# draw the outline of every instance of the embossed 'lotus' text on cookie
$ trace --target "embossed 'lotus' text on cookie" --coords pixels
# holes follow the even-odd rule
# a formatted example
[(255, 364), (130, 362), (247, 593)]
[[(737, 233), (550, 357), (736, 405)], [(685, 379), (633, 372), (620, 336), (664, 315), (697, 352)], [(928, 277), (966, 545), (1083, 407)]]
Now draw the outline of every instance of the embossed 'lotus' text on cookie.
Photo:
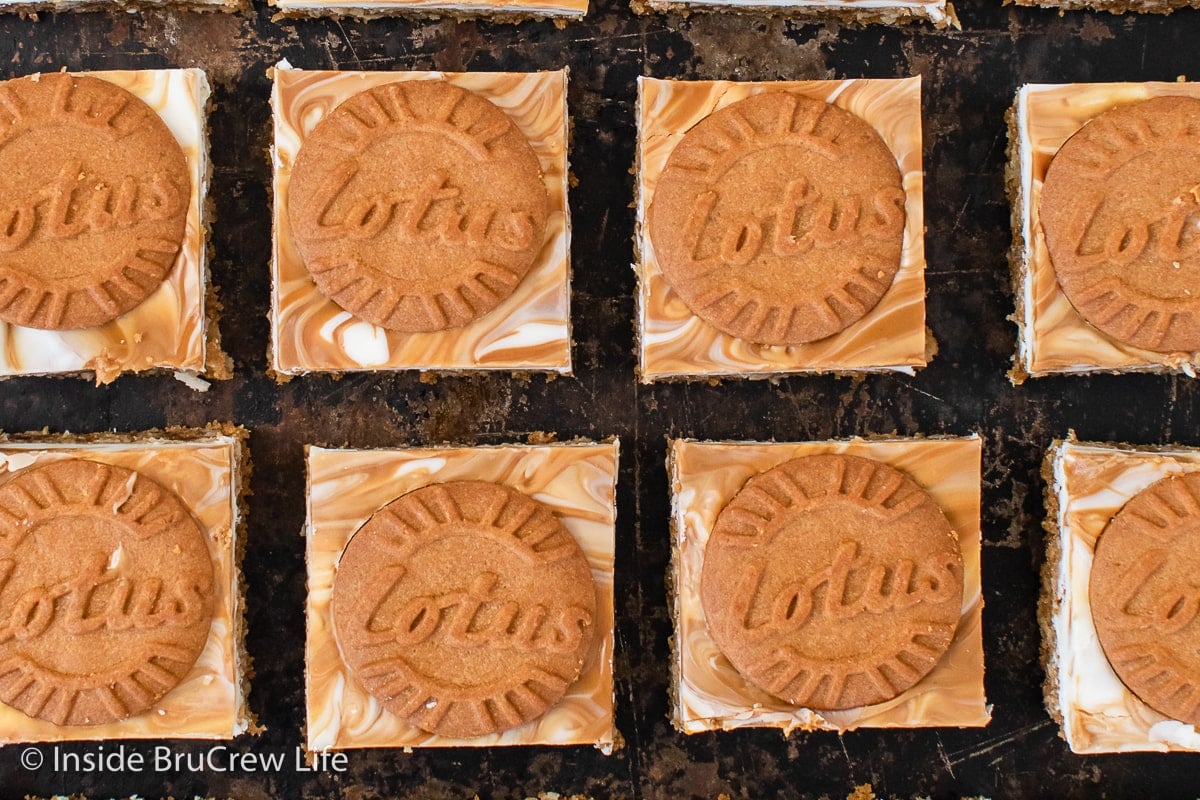
[(1169, 95), (1119, 107), (1094, 118), (1060, 148), (1047, 172), (1038, 209), (1053, 267), (1065, 294), (1084, 319), (1104, 333), (1120, 341), (1157, 352), (1200, 350), (1200, 100)]
[(147, 711), (190, 671), (208, 639), (214, 611), (213, 569), (205, 535), (178, 497), (146, 476), (119, 467), (81, 460), (63, 460), (19, 472), (0, 486), (0, 702), (58, 725), (95, 725), (121, 720)]
[(294, 239), (315, 284), (327, 297), (363, 319), (397, 331), (429, 331), (461, 326), (483, 315), (510, 296), (535, 262), (544, 242), (550, 203), (536, 154), (506, 113), (484, 98), (443, 81), (414, 81), (391, 84), (362, 92), (337, 107), (305, 138), (291, 176), (288, 209)]
[(558, 701), (579, 675), (595, 635), (596, 598), (589, 565), (577, 542), (546, 507), (517, 491), (495, 484), (469, 481), (431, 485), (404, 495), (376, 512), (351, 539), (338, 563), (332, 602), (336, 640), (349, 667), (369, 692), (394, 714), (430, 733), (458, 737), (478, 736), (511, 728), (537, 718)]
[(100, 326), (139, 304), (158, 287), (174, 263), (185, 234), (190, 182), (182, 149), (161, 118), (140, 99), (114, 84), (91, 77), (54, 74), (0, 83), (0, 319), (15, 324), (56, 330)]
[(1200, 564), (1200, 475), (1192, 473), (1165, 478), (1136, 495), (1117, 513), (1098, 539), (1089, 582), (1093, 622), (1101, 645), (1117, 676), (1143, 701), (1166, 716), (1200, 726), (1200, 651), (1196, 648), (1200, 629), (1200, 586), (1196, 580)]
[(799, 706), (830, 710), (868, 705), (888, 700), (916, 683), (934, 667), (952, 640), (961, 608), (963, 589), (962, 555), (947, 520), (931, 498), (905, 475), (881, 463), (851, 456), (815, 456), (792, 460), (752, 478), (721, 512), (705, 550), (700, 592), (706, 621), (714, 640), (741, 675), (760, 688)]
[(890, 286), (899, 267), (905, 222), (905, 197), (896, 160), (877, 133), (862, 120), (833, 105), (785, 92), (756, 95), (714, 112), (691, 129), (674, 149), (656, 186), (649, 213), (650, 235), (664, 278), (695, 314), (729, 335), (766, 344), (795, 344), (827, 337), (854, 323), (874, 307)]
[[(381, 622), (387, 594), (368, 618), (367, 633), (380, 635), (372, 641), (393, 641), (399, 645), (440, 644), (463, 647), (483, 645), (493, 649), (509, 649), (519, 652), (545, 651), (555, 653), (570, 653), (579, 647), (583, 630), (594, 621), (586, 609), (569, 606), (549, 607), (540, 603), (525, 607), (497, 598), (494, 591), (501, 576), (483, 571), (463, 587), (433, 595), (418, 596), (408, 600), (399, 608), (394, 620)], [(405, 574), (404, 569), (398, 566), (392, 588), (398, 591)]]

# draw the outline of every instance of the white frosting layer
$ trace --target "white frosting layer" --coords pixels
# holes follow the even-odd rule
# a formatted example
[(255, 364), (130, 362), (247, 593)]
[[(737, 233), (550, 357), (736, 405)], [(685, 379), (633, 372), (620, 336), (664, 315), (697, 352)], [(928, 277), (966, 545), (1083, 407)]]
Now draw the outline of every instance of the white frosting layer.
[(1016, 212), (1022, 266), (1017, 289), (1020, 299), (1017, 363), (1029, 377), (1114, 371), (1171, 371), (1194, 377), (1200, 364), (1200, 353), (1158, 353), (1114, 341), (1086, 322), (1062, 292), (1053, 269), (1040, 225), (1039, 208), (1042, 184), (1052, 159), (1062, 145), (1089, 120), (1117, 106), (1163, 95), (1183, 95), (1200, 98), (1200, 84), (1151, 82), (1094, 84), (1027, 84), (1018, 90), (1015, 103), (1016, 148), (1019, 172), (1020, 202)]
[[(866, 440), (795, 443), (701, 443), (683, 440), (672, 441), (669, 463), (673, 497), (672, 526), (675, 624), (673, 724), (684, 733), (752, 727), (776, 727), (786, 731), (820, 729), (844, 731), (860, 727), (984, 726), (990, 721), (990, 707), (985, 700), (983, 678), (980, 500), (981, 439), (973, 438)], [(722, 653), (707, 631), (700, 595), (700, 580), (706, 544), (720, 512), (750, 477), (796, 457), (826, 453), (850, 454), (878, 460), (906, 473), (931, 495), (945, 513), (960, 542), (964, 567), (964, 592), (961, 618), (950, 647), (936, 667), (920, 682), (891, 700), (877, 705), (826, 713), (793, 706), (747, 683)]]
[[(381, 747), (464, 747), (539, 744), (588, 744), (611, 754), (617, 740), (613, 718), (613, 697), (615, 490), (618, 443), (586, 444), (385, 450), (335, 450), (313, 447), (308, 448), (308, 514), (305, 532), (308, 582), (306, 659), (306, 746), (311, 750)], [(330, 606), (337, 561), (348, 540), (376, 510), (402, 494), (430, 484), (455, 480), (479, 480), (505, 484), (547, 505), (580, 544), (590, 564), (597, 592), (597, 640), (578, 678), (557, 705), (528, 724), (487, 736), (461, 740), (424, 732), (389, 712), (367, 691), (343, 662), (333, 629)]]
[[(309, 372), (396, 369), (465, 370), (527, 370), (569, 374), (571, 370), (569, 211), (567, 203), (567, 150), (566, 71), (531, 73), (355, 72), (296, 70), (283, 61), (273, 70), (274, 86), (271, 99), (274, 125), (273, 166), (272, 340), (271, 367), (280, 374), (295, 375)], [(292, 166), (306, 136), (333, 108), (361, 91), (398, 81), (443, 79), (486, 98), (506, 112), (537, 153), (551, 202), (545, 244), (532, 268), (510, 296), (489, 313), (467, 325), (443, 331), (408, 334), (372, 326), (350, 314), (319, 292), (292, 240), (288, 218), (288, 189)]]
[(206, 259), (203, 208), (208, 170), (205, 111), (210, 92), (206, 76), (200, 69), (170, 70), (111, 71), (80, 73), (112, 82), (143, 100), (160, 115), (183, 149), (191, 182), (191, 189), (184, 241), (176, 263), (158, 289), (139, 305), (106, 325), (82, 330), (56, 331), (35, 329), (0, 322), (0, 376), (74, 373), (94, 370), (98, 384), (110, 382), (124, 372), (161, 368), (203, 374), (206, 361)]
[(1066, 441), (1052, 450), (1053, 486), (1058, 505), (1056, 524), (1061, 556), (1054, 573), (1051, 623), (1055, 639), (1052, 657), (1058, 676), (1056, 707), (1062, 717), (1063, 734), (1073, 752), (1085, 754), (1137, 751), (1200, 751), (1200, 735), (1194, 727), (1165, 717), (1142, 702), (1123, 684), (1112, 669), (1100, 645), (1092, 619), (1089, 592), (1090, 573), (1096, 541), (1113, 516), (1136, 494), (1168, 475), (1200, 469), (1200, 451), (1183, 449), (1151, 452)]
[(206, 533), (212, 559), (216, 587), (214, 616), (209, 638), (195, 665), (182, 681), (146, 713), (107, 725), (62, 727), (31, 717), (0, 703), (0, 744), (84, 740), (188, 738), (201, 739), (229, 739), (248, 730), (252, 724), (243, 694), (237, 629), (242, 612), (236, 560), (239, 517), (237, 496), (240, 479), (240, 444), (234, 437), (208, 434), (195, 441), (157, 440), (130, 443), (0, 442), (0, 478), (27, 467), (69, 458), (85, 458), (138, 471), (167, 487), (182, 499)]
[[(635, 240), (641, 261), (633, 266), (638, 278), (638, 371), (643, 382), (684, 377), (756, 377), (799, 372), (864, 372), (895, 371), (910, 374), (926, 364), (922, 145), (919, 77), (897, 80), (794, 81), (790, 82), (673, 81), (642, 78), (638, 81), (638, 162)], [(900, 268), (889, 290), (875, 307), (854, 324), (831, 337), (797, 346), (759, 345), (725, 334), (693, 314), (664, 279), (645, 222), (658, 180), (674, 147), (695, 124), (719, 109), (756, 94), (776, 91), (793, 92), (844, 108), (874, 127), (898, 161), (906, 197), (906, 219)]]

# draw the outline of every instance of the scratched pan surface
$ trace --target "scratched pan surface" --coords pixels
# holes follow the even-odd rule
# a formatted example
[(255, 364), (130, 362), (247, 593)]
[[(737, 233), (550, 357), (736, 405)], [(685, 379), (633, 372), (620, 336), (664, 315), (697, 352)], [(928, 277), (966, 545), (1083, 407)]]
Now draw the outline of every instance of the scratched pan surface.
[[(249, 427), (255, 465), (248, 554), (250, 650), (257, 664), (250, 701), (268, 732), (232, 743), (236, 751), (289, 752), (299, 743), (302, 712), (304, 442), (369, 446), (441, 442), (496, 443), (547, 430), (563, 436), (622, 436), (618, 537), (617, 720), (628, 746), (611, 758), (589, 749), (520, 748), (422, 752), (354, 752), (344, 775), (280, 770), (266, 775), (216, 772), (65, 774), (20, 767), (21, 746), (0, 749), (0, 799), (75, 790), (97, 798), (128, 794), (257, 798), (521, 798), (541, 790), (625, 798), (841, 798), (864, 782), (886, 797), (988, 795), (996, 798), (1195, 797), (1200, 793), (1200, 757), (1189, 755), (1072, 756), (1041, 707), (1035, 608), (1041, 547), (1041, 454), (1052, 438), (1074, 428), (1082, 439), (1200, 444), (1200, 390), (1187, 378), (1136, 376), (1040, 380), (1015, 389), (1003, 378), (1014, 342), (1007, 274), (1008, 211), (1003, 195), (1004, 113), (1018, 84), (1030, 81), (1174, 80), (1180, 74), (1200, 76), (1200, 13), (1187, 11), (1162, 19), (1004, 8), (985, 0), (958, 2), (964, 32), (797, 24), (753, 18), (632, 16), (622, 0), (597, 0), (585, 21), (568, 25), (314, 20), (275, 23), (261, 7), (251, 14), (44, 14), (38, 21), (0, 16), (5, 77), (37, 70), (202, 66), (215, 82), (218, 107), (212, 116), (215, 272), (225, 307), (222, 329), (238, 378), (199, 395), (170, 378), (124, 378), (103, 389), (75, 380), (25, 379), (0, 383), (0, 427), (9, 430), (124, 430), (231, 419)], [(302, 378), (278, 387), (266, 373), (269, 232), (267, 67), (281, 58), (312, 68), (531, 70), (570, 66), (574, 173), (576, 378), (521, 381), (502, 376), (457, 377), (423, 384), (413, 374)], [(669, 619), (663, 577), (668, 558), (665, 437), (816, 439), (893, 431), (904, 434), (981, 433), (985, 443), (983, 554), (987, 688), (996, 715), (987, 729), (797, 734), (787, 741), (773, 730), (682, 737), (666, 720)], [(929, 321), (941, 345), (936, 361), (916, 377), (787, 378), (777, 382), (638, 387), (633, 376), (632, 176), (635, 76), (750, 79), (908, 76), (923, 73), (929, 273)], [(203, 753), (208, 745), (175, 742), (174, 753)]]

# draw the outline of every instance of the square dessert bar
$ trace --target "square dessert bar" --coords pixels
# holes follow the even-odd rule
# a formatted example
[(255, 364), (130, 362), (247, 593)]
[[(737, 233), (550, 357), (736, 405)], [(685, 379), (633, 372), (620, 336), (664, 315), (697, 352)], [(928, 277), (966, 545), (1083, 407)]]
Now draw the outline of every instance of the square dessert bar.
[(1039, 618), (1043, 634), (1042, 654), (1046, 671), (1045, 704), (1073, 753), (1086, 754), (1138, 751), (1200, 751), (1200, 734), (1192, 725), (1168, 718), (1137, 698), (1115, 673), (1099, 641), (1088, 594), (1096, 542), (1115, 514), (1134, 496), (1156, 482), (1171, 475), (1200, 470), (1200, 449), (1177, 447), (1147, 447), (1079, 442), (1072, 437), (1052, 444), (1044, 463), (1047, 540)]
[[(273, 70), (273, 224), (270, 366), (281, 379), (305, 373), (411, 369), (448, 371), (497, 370), (570, 373), (569, 256), (570, 223), (567, 202), (567, 148), (566, 71), (533, 73), (347, 72), (295, 70), (283, 62)], [(350, 313), (319, 291), (297, 247), (289, 223), (289, 186), (297, 153), (314, 127), (340, 103), (366, 90), (400, 81), (442, 80), (485, 98), (506, 113), (535, 151), (551, 203), (544, 242), (528, 274), (498, 306), (468, 324), (436, 331), (406, 332), (384, 329)]]
[[(618, 443), (411, 448), (388, 450), (307, 449), (308, 474), (306, 552), (308, 582), (306, 660), (306, 747), (313, 751), (377, 747), (497, 746), (535, 744), (556, 745), (592, 745), (608, 754), (620, 745), (613, 718), (614, 568), (615, 491)], [(350, 539), (376, 511), (400, 496), (428, 486), (454, 481), (483, 481), (506, 486), (545, 504), (583, 550), (596, 588), (595, 639), (579, 675), (559, 702), (535, 720), (497, 733), (464, 739), (429, 733), (385, 709), (349, 668), (335, 636), (331, 603), (339, 560)]]
[(634, 0), (631, 4), (636, 13), (712, 11), (734, 13), (779, 15), (796, 18), (809, 18), (838, 19), (854, 23), (879, 23), (893, 25), (921, 21), (931, 22), (938, 28), (952, 27), (957, 29), (961, 27), (952, 4), (945, 0), (813, 0)]
[[(750, 82), (707, 81), (687, 82), (639, 78), (637, 162), (636, 244), (638, 371), (641, 382), (729, 377), (758, 378), (789, 373), (857, 373), (895, 370), (909, 374), (928, 363), (931, 343), (925, 323), (925, 274), (920, 76), (902, 80), (862, 79), (838, 81)], [(714, 112), (747, 98), (772, 92), (787, 92), (828, 103), (850, 112), (875, 129), (897, 161), (902, 183), (905, 215), (899, 271), (879, 302), (857, 321), (831, 336), (797, 345), (768, 345), (737, 338), (695, 315), (666, 281), (650, 237), (649, 210), (669, 157), (688, 131)]]
[[(786, 734), (794, 730), (850, 730), (861, 727), (986, 726), (991, 716), (985, 697), (982, 634), (980, 495), (981, 442), (977, 435), (963, 438), (883, 439), (785, 443), (671, 441), (667, 466), (672, 489), (671, 531), (674, 634), (672, 643), (671, 722), (683, 733), (755, 727), (781, 728)], [(960, 620), (947, 650), (926, 677), (892, 699), (874, 705), (835, 711), (819, 711), (792, 705), (748, 683), (717, 646), (707, 624), (701, 598), (701, 578), (707, 546), (721, 511), (752, 477), (797, 457), (836, 455), (867, 457), (906, 474), (934, 499), (956, 534), (962, 557), (964, 587)]]
[[(141, 713), (101, 724), (55, 724), (52, 720), (61, 702), (62, 687), (38, 680), (10, 700), (27, 700), (32, 692), (54, 685), (40, 703), (45, 712), (37, 719), (0, 701), (0, 743), (162, 738), (229, 739), (243, 733), (260, 731), (246, 701), (250, 667), (243, 645), (245, 631), (241, 560), (244, 544), (244, 497), (250, 466), (244, 443), (247, 432), (230, 424), (206, 429), (175, 429), (133, 434), (51, 435), (41, 433), (0, 436), (0, 468), (5, 486), (31, 472), (82, 460), (90, 463), (106, 481), (95, 485), (104, 510), (114, 522), (129, 514), (139, 523), (165, 519), (156, 509), (159, 487), (174, 493), (198, 526), (212, 564), (212, 621), (195, 662), (173, 687)], [(146, 662), (137, 662), (132, 681), (118, 681), (112, 688), (118, 707), (156, 685), (174, 657), (170, 624), (155, 627), (153, 617), (140, 623), (145, 637), (154, 641)], [(178, 574), (167, 569), (162, 576), (125, 573), (132, 597), (141, 597), (124, 609), (136, 616), (150, 586), (158, 586), (159, 600), (172, 593)], [(55, 537), (39, 533), (38, 508), (56, 495), (42, 474), (24, 490), (24, 513), (35, 517), (28, 535), (37, 536), (42, 553)], [(90, 659), (91, 668), (100, 669), (101, 639), (93, 651), (88, 638), (104, 635), (84, 630), (67, 639), (85, 650), (71, 655), (58, 648), (58, 669), (64, 669), (68, 658)], [(5, 540), (5, 583), (21, 581), (22, 570), (31, 568), (29, 547)], [(98, 580), (85, 615), (97, 615), (113, 582), (108, 575)], [(53, 636), (60, 625), (71, 626), (69, 597), (52, 614), (44, 634)], [(45, 648), (30, 638), (18, 650), (29, 682), (28, 664), (36, 664)], [(108, 570), (120, 570), (125, 559), (137, 559), (132, 543), (105, 554)], [(187, 541), (167, 548), (154, 561), (165, 564), (187, 552)], [(4, 523), (15, 510), (12, 493), (0, 498)], [(6, 696), (19, 691), (10, 684), (12, 661), (7, 658), (3, 687)], [(169, 536), (180, 520), (175, 517), (159, 534)], [(70, 487), (60, 487), (58, 497), (73, 500)], [(127, 528), (135, 537), (124, 542), (143, 544), (135, 527)], [(101, 523), (98, 530), (119, 530), (122, 524)], [(143, 642), (126, 642), (126, 658)], [(73, 701), (76, 709), (85, 701), (87, 690)], [(171, 613), (160, 606), (153, 614)], [(158, 485), (147, 488), (145, 478)], [(70, 702), (59, 711), (69, 712)]]
[(1197, 354), (1152, 352), (1108, 337), (1084, 320), (1061, 288), (1052, 265), (1039, 215), (1043, 184), (1052, 160), (1061, 146), (1095, 116), (1119, 106), (1169, 94), (1200, 98), (1200, 85), (1189, 83), (1148, 82), (1099, 84), (1027, 85), (1019, 89), (1009, 113), (1009, 159), (1006, 175), (1007, 190), (1012, 206), (1013, 244), (1009, 257), (1016, 304), (1017, 346), (1010, 378), (1017, 385), (1027, 378), (1061, 374), (1140, 372), (1172, 372), (1193, 375), (1199, 362)]
[(144, 101), (162, 118), (183, 149), (190, 183), (184, 239), (176, 261), (159, 287), (142, 302), (106, 325), (74, 330), (48, 330), (0, 322), (0, 377), (92, 373), (98, 383), (108, 383), (125, 373), (158, 370), (169, 371), (196, 388), (208, 388), (195, 377), (228, 378), (230, 367), (226, 356), (221, 352), (206, 258), (207, 229), (205, 203), (210, 170), (206, 137), (206, 110), (211, 90), (204, 72), (196, 68), (78, 73), (114, 83)]

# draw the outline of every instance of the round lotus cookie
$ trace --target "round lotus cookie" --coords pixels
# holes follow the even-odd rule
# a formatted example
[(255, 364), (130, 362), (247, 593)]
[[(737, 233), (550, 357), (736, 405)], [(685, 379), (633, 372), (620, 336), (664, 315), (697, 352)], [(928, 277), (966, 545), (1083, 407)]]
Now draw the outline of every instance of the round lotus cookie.
[(550, 203), (537, 155), (507, 113), (486, 98), (442, 80), (403, 81), (365, 90), (338, 105), (306, 135), (292, 170), (286, 203), (293, 239), (319, 291), (343, 308), (368, 322), (400, 332), (436, 331), (462, 326), (486, 314), (510, 296), (535, 263), (544, 243)]
[(514, 489), (488, 482), (460, 481), (430, 485), (403, 495), (375, 512), (352, 537), (338, 561), (331, 602), (335, 636), (345, 662), (362, 684), (387, 709), (410, 724), (431, 733), (456, 738), (480, 736), (513, 728), (535, 719), (557, 703), (580, 674), (595, 637), (596, 594), (588, 561), (576, 540), (545, 505)]
[(694, 314), (728, 335), (760, 344), (793, 345), (829, 337), (864, 317), (888, 291), (900, 266), (905, 222), (905, 196), (896, 159), (875, 129), (854, 114), (822, 101), (787, 92), (768, 92), (735, 102), (710, 114), (689, 130), (672, 151), (654, 189), (648, 215), (650, 239), (665, 280)]
[(1063, 144), (1048, 167), (1039, 203), (1041, 225), (1055, 274), (1066, 297), (1087, 322), (1116, 341), (1157, 352), (1200, 351), (1200, 99), (1178, 96), (1163, 96), (1115, 107), (1095, 117)]
[(1200, 472), (1166, 477), (1133, 496), (1105, 527), (1097, 541), (1089, 581), (1089, 595), (1092, 618), (1101, 647), (1117, 676), (1136, 696), (1163, 715), (1200, 727), (1200, 588), (1195, 585), (1200, 570)]
[(108, 81), (88, 76), (54, 72), (0, 82), (0, 320), (12, 324), (45, 329), (67, 330), (101, 326), (135, 307), (155, 291), (172, 268), (185, 236), (191, 186), (186, 160), (178, 141), (155, 111), (135, 95)]
[(935, 667), (951, 643), (959, 620), (964, 589), (962, 556), (956, 536), (938, 504), (907, 475), (885, 464), (861, 457), (831, 454), (795, 458), (751, 478), (721, 511), (705, 547), (700, 586), (701, 601), (708, 630), (722, 653), (747, 682), (794, 705), (819, 710), (837, 710), (886, 702), (915, 684)]
[(191, 670), (207, 642), (214, 614), (215, 592), (212, 561), (205, 534), (179, 496), (143, 474), (117, 466), (81, 459), (66, 459), (19, 471), (0, 485), (0, 701), (26, 714), (62, 726), (89, 726), (116, 722), (144, 713), (181, 682)]

